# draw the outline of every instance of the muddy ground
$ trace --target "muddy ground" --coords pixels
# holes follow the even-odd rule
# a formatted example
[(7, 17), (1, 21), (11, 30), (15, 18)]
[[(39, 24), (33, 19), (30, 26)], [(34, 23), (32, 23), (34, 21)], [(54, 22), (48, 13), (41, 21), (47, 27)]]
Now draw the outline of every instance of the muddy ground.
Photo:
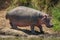
[(30, 30), (30, 26), (24, 27), (18, 27), (19, 29), (18, 30), (14, 29), (11, 29), (11, 27), (9, 23), (9, 20), (6, 20), (5, 17), (7, 11), (6, 10), (2, 10), (1, 12), (0, 10), (0, 37), (5, 37), (3, 38), (9, 37), (13, 37), (18, 36), (22, 37), (20, 36), (27, 37), (52, 37), (50, 36), (55, 37), (60, 37), (60, 33), (55, 32), (51, 27), (50, 29), (45, 27), (44, 25), (43, 27), (43, 31), (44, 29), (45, 34), (41, 34), (40, 35), (39, 30), (36, 26), (35, 29), (35, 30), (37, 34), (36, 35), (32, 34)]

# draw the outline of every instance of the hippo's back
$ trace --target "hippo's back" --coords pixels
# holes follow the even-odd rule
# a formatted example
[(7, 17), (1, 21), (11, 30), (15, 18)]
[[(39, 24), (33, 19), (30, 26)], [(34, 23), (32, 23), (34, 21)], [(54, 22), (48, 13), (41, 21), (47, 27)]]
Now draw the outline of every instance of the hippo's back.
[(43, 13), (37, 10), (30, 8), (22, 6), (18, 6), (20, 7), (17, 7), (8, 12), (9, 15), (14, 15), (25, 16), (34, 16), (35, 15), (36, 16), (40, 14), (41, 16)]

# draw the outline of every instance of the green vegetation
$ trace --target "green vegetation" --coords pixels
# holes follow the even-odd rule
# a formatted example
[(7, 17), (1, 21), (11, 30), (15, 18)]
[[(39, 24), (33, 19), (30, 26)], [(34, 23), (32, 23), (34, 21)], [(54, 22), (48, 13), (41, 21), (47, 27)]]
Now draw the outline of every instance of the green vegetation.
[(53, 18), (54, 28), (55, 32), (56, 30), (59, 31), (60, 31), (60, 8), (59, 7), (57, 8), (58, 7), (54, 8), (53, 7), (52, 12)]

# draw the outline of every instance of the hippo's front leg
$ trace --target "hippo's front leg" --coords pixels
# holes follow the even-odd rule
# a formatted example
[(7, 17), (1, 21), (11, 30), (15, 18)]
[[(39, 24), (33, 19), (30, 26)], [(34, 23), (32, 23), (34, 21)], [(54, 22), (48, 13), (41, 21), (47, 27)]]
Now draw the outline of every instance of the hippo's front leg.
[(39, 32), (44, 34), (44, 32), (41, 25), (38, 26), (40, 30), (41, 31)]
[(10, 24), (12, 28), (10, 29), (17, 29), (17, 26), (11, 22), (10, 23)]

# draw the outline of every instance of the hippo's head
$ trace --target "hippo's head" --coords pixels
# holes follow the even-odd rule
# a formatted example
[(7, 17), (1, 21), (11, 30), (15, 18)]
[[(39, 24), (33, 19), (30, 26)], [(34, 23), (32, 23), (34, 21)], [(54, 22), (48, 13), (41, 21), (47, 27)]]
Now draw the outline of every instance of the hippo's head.
[(47, 25), (45, 26), (49, 28), (53, 27), (53, 24), (51, 22), (51, 17), (47, 16), (49, 15), (44, 15), (42, 19), (44, 24)]

